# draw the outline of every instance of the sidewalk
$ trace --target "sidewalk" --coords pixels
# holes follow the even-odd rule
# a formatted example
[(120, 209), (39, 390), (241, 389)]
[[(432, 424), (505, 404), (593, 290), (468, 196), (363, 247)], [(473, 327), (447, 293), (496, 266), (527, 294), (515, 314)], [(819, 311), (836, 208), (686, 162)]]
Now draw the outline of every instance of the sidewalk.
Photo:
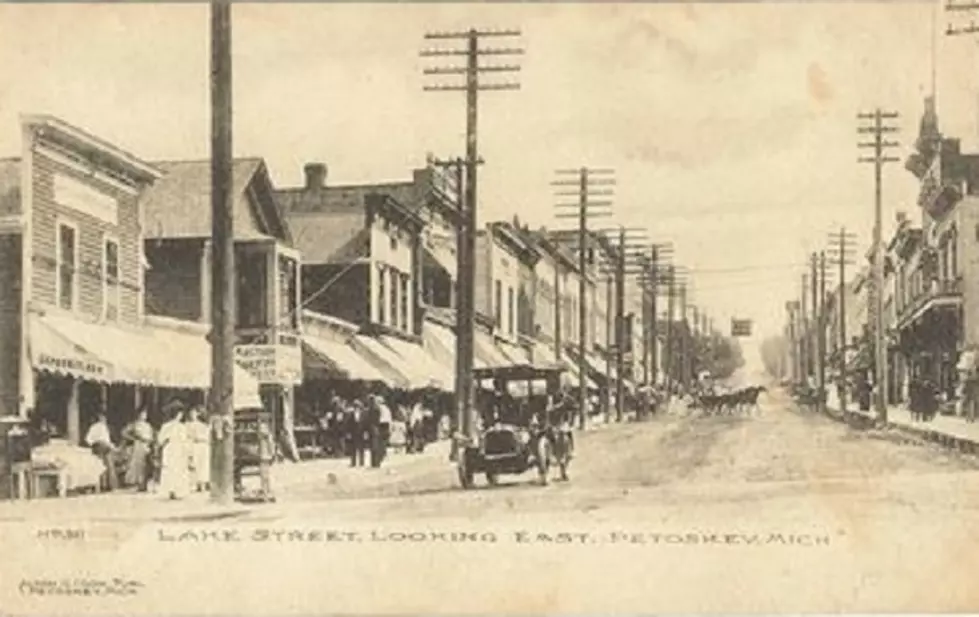
[[(979, 451), (979, 423), (970, 423), (957, 416), (936, 415), (931, 421), (913, 421), (910, 410), (899, 406), (889, 406), (887, 412), (887, 424), (888, 428), (909, 432), (925, 439), (970, 452)], [(859, 410), (849, 401), (846, 409), (841, 414), (835, 392), (830, 392), (827, 398), (827, 414), (840, 421), (849, 422), (856, 417), (868, 424), (873, 424), (878, 416), (872, 411), (867, 412)]]
[[(260, 504), (246, 504), (235, 502), (228, 505), (211, 504), (208, 493), (193, 493), (181, 500), (170, 500), (164, 494), (122, 491), (72, 496), (65, 498), (50, 498), (10, 501), (0, 501), (0, 522), (16, 522), (45, 523), (51, 521), (145, 522), (149, 521), (174, 522), (183, 520), (206, 521), (236, 518), (265, 507)], [(381, 469), (351, 468), (347, 458), (312, 460), (280, 463), (273, 466), (271, 477), (273, 490), (280, 500), (287, 498), (290, 490), (305, 485), (342, 483), (359, 486), (398, 474), (412, 467), (440, 458), (447, 460), (450, 448), (449, 440), (443, 440), (429, 445), (422, 454), (391, 453)], [(245, 478), (246, 487), (256, 483), (258, 478)]]

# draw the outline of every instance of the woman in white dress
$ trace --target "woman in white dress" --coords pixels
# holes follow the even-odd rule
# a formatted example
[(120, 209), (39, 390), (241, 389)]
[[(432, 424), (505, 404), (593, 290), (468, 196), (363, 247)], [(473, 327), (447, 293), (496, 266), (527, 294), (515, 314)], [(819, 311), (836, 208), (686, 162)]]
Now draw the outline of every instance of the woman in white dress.
[(161, 491), (171, 499), (180, 499), (189, 493), (191, 486), (189, 459), (189, 443), (186, 425), (183, 421), (184, 406), (179, 400), (168, 404), (165, 410), (168, 421), (162, 426), (158, 435), (159, 445), (162, 451), (162, 458), (160, 484)]
[(190, 409), (186, 424), (187, 435), (190, 446), (190, 452), (192, 472), (192, 483), (198, 492), (208, 490), (210, 477), (210, 435), (209, 426), (202, 419), (202, 410), (198, 405)]

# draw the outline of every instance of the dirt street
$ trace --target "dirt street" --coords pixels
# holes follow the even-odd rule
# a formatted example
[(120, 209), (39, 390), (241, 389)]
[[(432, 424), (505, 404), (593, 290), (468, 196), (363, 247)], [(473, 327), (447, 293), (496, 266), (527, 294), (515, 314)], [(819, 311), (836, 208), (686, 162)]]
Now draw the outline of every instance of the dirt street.
[[(460, 490), (452, 467), (442, 457), (420, 457), (393, 470), (349, 470), (284, 486), (278, 504), (256, 507), (233, 519), (172, 522), (92, 523), (80, 544), (59, 543), (67, 551), (76, 545), (95, 571), (121, 572), (146, 584), (137, 599), (117, 599), (111, 608), (124, 613), (128, 602), (168, 598), (175, 588), (186, 594), (210, 594), (212, 613), (231, 613), (236, 606), (279, 614), (321, 612), (462, 612), (719, 611), (868, 611), (975, 610), (979, 605), (973, 581), (979, 560), (972, 549), (979, 530), (979, 464), (935, 447), (900, 443), (890, 435), (854, 431), (827, 418), (796, 410), (780, 393), (772, 393), (750, 417), (702, 417), (678, 412), (643, 423), (614, 425), (580, 434), (570, 481), (538, 487), (531, 473), (489, 489), (481, 478), (476, 490)], [(44, 542), (11, 524), (4, 527), (5, 547), (43, 553)], [(104, 612), (106, 604), (83, 605), (44, 598), (50, 614)], [(34, 568), (30, 562), (17, 576), (57, 575), (51, 563), (40, 558)], [(226, 586), (206, 588), (201, 571), (220, 571)], [(165, 570), (180, 586), (154, 587), (154, 574)], [(276, 588), (277, 602), (264, 591)]]

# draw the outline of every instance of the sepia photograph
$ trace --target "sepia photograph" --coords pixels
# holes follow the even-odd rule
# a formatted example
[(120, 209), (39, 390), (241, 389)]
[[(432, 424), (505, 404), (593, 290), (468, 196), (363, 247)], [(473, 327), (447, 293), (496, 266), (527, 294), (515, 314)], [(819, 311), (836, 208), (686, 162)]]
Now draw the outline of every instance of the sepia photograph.
[(212, 2), (0, 3), (0, 553), (0, 617), (73, 615), (686, 614), (979, 612), (979, 552), (979, 285), (979, 3), (970, 0), (669, 2)]

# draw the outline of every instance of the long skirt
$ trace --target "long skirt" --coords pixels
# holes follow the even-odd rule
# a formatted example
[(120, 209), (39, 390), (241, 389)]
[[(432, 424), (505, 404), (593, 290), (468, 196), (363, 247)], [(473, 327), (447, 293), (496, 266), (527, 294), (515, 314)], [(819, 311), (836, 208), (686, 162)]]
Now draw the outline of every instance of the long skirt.
[(191, 482), (188, 453), (184, 443), (177, 441), (171, 441), (164, 446), (162, 453), (162, 466), (160, 482), (160, 491), (165, 495), (173, 495), (177, 497), (184, 497), (190, 492)]
[(200, 485), (206, 484), (210, 482), (210, 443), (206, 441), (200, 441), (193, 444), (192, 452), (194, 476), (194, 482)]
[(130, 457), (125, 476), (125, 483), (130, 486), (134, 485), (144, 489), (148, 480), (150, 449), (148, 444), (142, 441), (135, 441), (130, 448)]

